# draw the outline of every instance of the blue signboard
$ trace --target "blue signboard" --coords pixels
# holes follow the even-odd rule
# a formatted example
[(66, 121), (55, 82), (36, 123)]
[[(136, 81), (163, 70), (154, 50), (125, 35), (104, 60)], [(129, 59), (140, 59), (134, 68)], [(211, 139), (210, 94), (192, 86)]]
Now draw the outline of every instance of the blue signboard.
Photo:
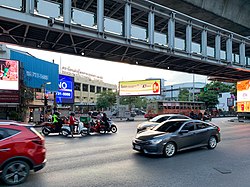
[[(41, 88), (39, 89), (46, 87), (46, 90), (51, 92), (59, 90), (58, 89), (58, 84), (59, 68), (58, 64), (56, 64), (46, 61), (37, 58), (25, 52), (20, 51), (12, 49), (11, 50), (10, 57), (12, 60), (16, 60), (20, 61), (20, 72), (23, 77), (25, 86), (32, 88)], [(51, 84), (46, 84), (49, 83)]]
[(59, 88), (57, 93), (56, 94), (56, 102), (59, 104), (73, 104), (74, 102), (74, 78), (69, 76), (59, 74)]

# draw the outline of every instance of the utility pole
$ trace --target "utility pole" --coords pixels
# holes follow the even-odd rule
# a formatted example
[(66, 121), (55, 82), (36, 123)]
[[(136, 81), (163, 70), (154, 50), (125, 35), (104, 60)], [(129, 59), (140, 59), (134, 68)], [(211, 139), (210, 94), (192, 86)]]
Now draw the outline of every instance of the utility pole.
[(46, 95), (46, 85), (52, 84), (50, 83), (52, 82), (47, 82), (43, 84), (41, 85), (43, 86), (41, 86), (43, 90), (43, 94), (44, 104), (43, 116), (43, 120), (45, 121), (45, 117), (46, 111), (48, 104), (48, 99)]
[(194, 103), (195, 96), (194, 98), (195, 92), (194, 94), (195, 90), (195, 81), (194, 83), (195, 79), (195, 76), (193, 72), (193, 93), (192, 91), (193, 95), (192, 94), (193, 98), (192, 99)]

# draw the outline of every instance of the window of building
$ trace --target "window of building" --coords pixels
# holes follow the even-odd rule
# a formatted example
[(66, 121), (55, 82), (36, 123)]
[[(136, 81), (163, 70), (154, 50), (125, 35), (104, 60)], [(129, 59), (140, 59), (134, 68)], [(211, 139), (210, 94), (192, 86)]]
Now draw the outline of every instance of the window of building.
[(101, 93), (101, 87), (97, 86), (97, 93)]
[(86, 84), (82, 84), (82, 91), (88, 92), (89, 90), (88, 89), (88, 85)]
[(80, 91), (80, 86), (81, 88), (80, 84), (81, 83), (74, 83), (74, 90)]
[(108, 88), (104, 88), (103, 86), (103, 91), (104, 93), (107, 89)]
[(90, 92), (93, 92), (94, 94), (95, 90), (95, 86), (91, 85), (90, 86)]

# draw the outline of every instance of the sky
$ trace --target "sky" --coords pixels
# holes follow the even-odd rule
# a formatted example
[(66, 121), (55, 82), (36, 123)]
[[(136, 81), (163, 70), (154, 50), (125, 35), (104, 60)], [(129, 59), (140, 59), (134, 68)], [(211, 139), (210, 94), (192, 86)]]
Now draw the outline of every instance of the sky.
[(70, 67), (77, 70), (79, 69), (83, 72), (103, 77), (103, 81), (106, 83), (114, 84), (118, 85), (120, 80), (121, 81), (144, 80), (150, 78), (166, 79), (165, 85), (171, 85), (181, 83), (189, 82), (193, 82), (193, 76), (195, 82), (200, 82), (207, 83), (207, 76), (195, 75), (186, 73), (160, 69), (154, 68), (145, 67), (136, 65), (130, 65), (122, 63), (108, 61), (90, 58), (82, 56), (77, 56), (65, 54), (33, 49), (20, 47), (18, 46), (8, 45), (9, 48), (17, 49), (23, 51), (25, 51), (37, 58), (51, 62), (55, 61), (54, 62), (60, 66)]

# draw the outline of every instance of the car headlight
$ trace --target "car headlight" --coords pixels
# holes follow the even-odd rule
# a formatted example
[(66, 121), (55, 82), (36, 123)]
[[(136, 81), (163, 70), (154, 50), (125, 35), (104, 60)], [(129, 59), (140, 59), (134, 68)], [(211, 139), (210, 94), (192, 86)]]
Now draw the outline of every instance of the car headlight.
[(155, 144), (157, 144), (161, 142), (163, 140), (161, 139), (154, 139), (150, 140), (150, 143)]

